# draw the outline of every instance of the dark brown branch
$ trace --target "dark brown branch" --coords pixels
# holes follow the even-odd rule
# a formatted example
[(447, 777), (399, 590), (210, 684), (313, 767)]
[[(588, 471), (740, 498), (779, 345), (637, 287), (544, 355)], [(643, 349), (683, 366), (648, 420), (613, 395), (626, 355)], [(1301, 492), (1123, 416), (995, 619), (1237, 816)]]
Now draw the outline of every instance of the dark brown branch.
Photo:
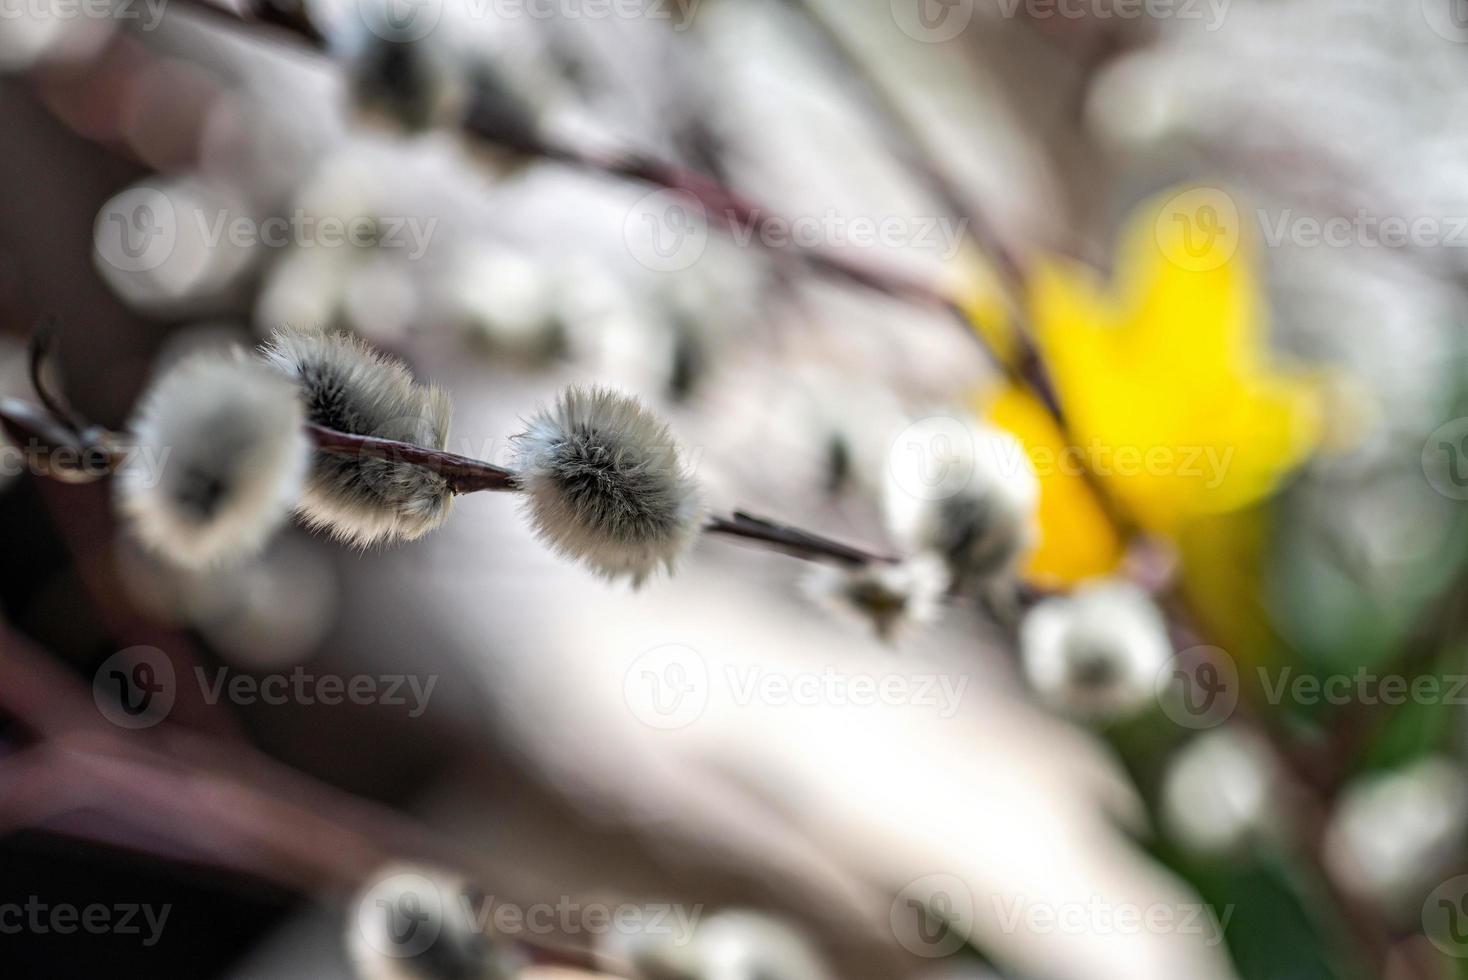
[[(445, 477), (454, 493), (491, 492), (519, 492), (521, 488), (514, 471), (472, 458), (397, 441), (347, 433), (308, 423), (308, 429), (320, 450), (344, 456), (361, 456), (421, 466)], [(757, 543), (796, 557), (814, 561), (828, 561), (852, 567), (875, 563), (893, 563), (896, 558), (838, 542), (814, 533), (737, 511), (730, 516), (713, 516), (704, 525), (705, 532)]]
[(57, 418), (48, 407), (37, 406), (16, 398), (0, 398), (0, 424), (11, 441), (22, 447), (33, 444), (38, 448), (51, 448), (76, 445), (76, 433)]
[(45, 375), (45, 368), (52, 360), (56, 344), (56, 336), (59, 326), (55, 316), (44, 316), (37, 322), (31, 333), (28, 346), (28, 364), (31, 384), (42, 404), (50, 411), (57, 421), (78, 434), (86, 427), (85, 422), (61, 393), (53, 390)]
[(282, 29), (298, 36), (319, 48), (325, 48), (327, 44), (326, 36), (311, 19), (304, 0), (254, 0), (248, 5), (257, 21)]
[[(347, 457), (365, 457), (418, 466), (443, 476), (454, 494), (482, 492), (521, 492), (516, 472), (478, 459), (398, 441), (344, 432), (308, 422), (305, 427), (319, 451)], [(30, 447), (28, 454), (40, 475), (77, 483), (71, 472), (47, 463), (52, 448), (65, 445), (94, 466), (80, 470), (95, 478), (109, 474), (121, 464), (125, 454), (106, 445), (77, 446), (75, 437), (44, 409), (12, 398), (0, 400), (0, 424), (18, 444)], [(892, 563), (899, 559), (842, 543), (801, 529), (736, 511), (733, 515), (711, 517), (704, 526), (705, 532), (757, 543), (798, 558), (855, 567), (873, 563)], [(117, 437), (109, 432), (107, 442), (115, 442)]]
[(443, 476), (454, 493), (460, 494), (475, 492), (515, 492), (520, 489), (515, 472), (477, 459), (397, 441), (343, 432), (307, 422), (307, 429), (320, 450), (341, 456), (360, 456), (416, 465)]
[(283, 40), (291, 39), (303, 43), (309, 48), (325, 52), (329, 43), (324, 34), (316, 25), (300, 0), (255, 0), (246, 4), (247, 13), (243, 14), (227, 5), (209, 0), (183, 0), (182, 4), (209, 19), (254, 29), (264, 27), (266, 33)]
[[(782, 215), (751, 200), (702, 173), (645, 155), (593, 153), (541, 139), (532, 149), (535, 155), (686, 194), (701, 205), (709, 221), (721, 228), (757, 242), (770, 251), (793, 256), (814, 271), (886, 295), (965, 317), (956, 301), (932, 283), (872, 264), (857, 261), (825, 248), (783, 240), (788, 236), (767, 234), (770, 230), (790, 227)], [(501, 142), (504, 135), (488, 127), (470, 125), (468, 132), (493, 142)], [(778, 245), (770, 243), (772, 239), (784, 241)]]
[(1014, 304), (1022, 303), (1027, 274), (1022, 260), (1008, 245), (984, 212), (975, 207), (944, 168), (926, 151), (924, 135), (886, 85), (869, 66), (824, 8), (810, 0), (794, 0), (789, 6), (798, 12), (812, 29), (820, 46), (842, 75), (848, 91), (862, 103), (871, 119), (882, 131), (888, 150), (910, 171), (916, 174), (953, 217), (961, 218), (984, 253), (991, 258)]
[(849, 567), (859, 567), (870, 564), (895, 563), (897, 558), (848, 545), (791, 526), (783, 525), (736, 510), (731, 517), (716, 516), (709, 519), (704, 526), (705, 533), (724, 535), (750, 542), (755, 542), (793, 556), (813, 561), (829, 561)]
[(92, 426), (76, 429), (72, 420), (63, 421), (52, 414), (52, 410), (11, 398), (2, 398), (0, 402), (0, 429), (23, 452), (33, 472), (67, 483), (82, 483), (94, 481), (115, 470), (124, 456), (116, 447), (110, 433)]
[[(1018, 366), (1006, 364), (973, 327), (960, 301), (933, 282), (900, 273), (873, 263), (854, 260), (828, 248), (798, 244), (785, 235), (771, 236), (764, 232), (789, 226), (779, 213), (747, 198), (706, 174), (640, 153), (606, 153), (553, 140), (542, 133), (525, 114), (496, 95), (479, 94), (460, 126), (466, 133), (506, 150), (686, 194), (699, 203), (710, 223), (756, 241), (770, 253), (789, 257), (815, 272), (898, 299), (942, 312), (959, 325), (990, 361), (1015, 380), (1031, 383), (1046, 405), (1058, 412), (1060, 406), (1042, 377), (1026, 378), (1031, 359)], [(263, 24), (283, 28), (314, 49), (328, 54), (326, 40), (296, 0), (258, 0), (249, 19), (238, 18), (233, 12), (208, 0), (186, 0), (191, 7), (244, 24)], [(1012, 256), (995, 260), (1006, 270), (1014, 266)], [(987, 246), (993, 242), (986, 237), (980, 244)]]

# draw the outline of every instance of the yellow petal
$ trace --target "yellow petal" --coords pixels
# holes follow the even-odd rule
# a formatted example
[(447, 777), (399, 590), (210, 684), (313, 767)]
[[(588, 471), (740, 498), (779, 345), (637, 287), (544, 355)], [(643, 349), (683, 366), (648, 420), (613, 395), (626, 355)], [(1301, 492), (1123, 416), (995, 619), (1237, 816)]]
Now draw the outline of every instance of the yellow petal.
[(1269, 493), (1314, 448), (1321, 431), (1320, 395), (1315, 385), (1271, 366), (1250, 243), (1230, 202), (1211, 189), (1165, 195), (1138, 210), (1121, 241), (1114, 288), (1106, 288), (1093, 270), (1066, 259), (1042, 260), (1031, 280), (1030, 306), (1038, 348), (1059, 394), (1074, 441), (1109, 492), (1139, 526), (1173, 536), (1190, 517), (1244, 507)]
[(978, 407), (987, 420), (1015, 435), (1023, 445), (1038, 475), (1041, 489), (1038, 507), (1039, 541), (1026, 566), (1025, 576), (1036, 583), (1059, 586), (1106, 574), (1116, 567), (1122, 557), (1122, 543), (1117, 532), (1086, 481), (1074, 465), (1067, 464), (1065, 439), (1046, 408), (1032, 396), (1019, 388), (1007, 387)]

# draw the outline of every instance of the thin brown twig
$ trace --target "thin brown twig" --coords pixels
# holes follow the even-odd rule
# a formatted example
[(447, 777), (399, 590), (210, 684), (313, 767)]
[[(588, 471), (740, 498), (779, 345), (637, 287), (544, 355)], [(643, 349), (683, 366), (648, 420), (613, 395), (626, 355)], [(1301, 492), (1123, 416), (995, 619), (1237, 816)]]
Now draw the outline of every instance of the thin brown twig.
[[(524, 492), (514, 470), (470, 457), (400, 441), (346, 432), (307, 422), (306, 429), (319, 451), (347, 457), (364, 457), (418, 466), (444, 477), (452, 493), (501, 492)], [(858, 567), (867, 564), (897, 562), (897, 558), (865, 548), (839, 542), (819, 534), (736, 510), (730, 516), (713, 515), (703, 525), (703, 532), (761, 545), (799, 559)], [(0, 425), (30, 448), (27, 455), (36, 460), (48, 460), (57, 439), (67, 440), (70, 436), (45, 410), (14, 398), (0, 400)], [(87, 471), (94, 480), (116, 470), (127, 454), (112, 447), (78, 447), (83, 457), (95, 460), (95, 469)], [(36, 466), (36, 474), (74, 482), (59, 473), (56, 466)], [(123, 437), (108, 432), (107, 442), (120, 445)], [(100, 431), (94, 426), (86, 426), (88, 432)]]
[(704, 527), (705, 533), (720, 534), (768, 546), (796, 557), (807, 559), (824, 559), (852, 568), (857, 568), (871, 564), (888, 564), (898, 562), (898, 558), (842, 543), (793, 527), (757, 517), (742, 511), (735, 511), (730, 517), (718, 516), (709, 518)]
[(28, 348), (28, 363), (31, 384), (41, 402), (58, 422), (79, 436), (85, 426), (84, 421), (60, 392), (53, 390), (46, 377), (46, 366), (52, 362), (51, 356), (55, 349), (59, 325), (55, 316), (45, 316), (40, 319), (31, 331)]
[(1022, 258), (1010, 248), (987, 215), (978, 209), (928, 150), (924, 135), (889, 88), (864, 59), (844, 33), (814, 0), (791, 0), (790, 6), (798, 11), (817, 34), (824, 50), (841, 71), (871, 118), (883, 131), (889, 151), (911, 171), (919, 176), (931, 192), (953, 217), (960, 218), (984, 253), (990, 255), (1016, 309), (1022, 302), (1027, 275)]
[[(544, 134), (520, 112), (509, 110), (501, 98), (486, 99), (487, 108), (473, 104), (460, 125), (465, 133), (503, 149), (684, 194), (696, 203), (711, 224), (759, 243), (767, 252), (791, 257), (813, 271), (901, 300), (935, 309), (957, 323), (997, 368), (1016, 381), (1034, 382), (1036, 393), (1057, 413), (1061, 407), (1044, 379), (1024, 377), (1024, 367), (1039, 364), (1031, 357), (1018, 366), (1006, 362), (973, 327), (962, 301), (932, 281), (904, 274), (875, 263), (856, 260), (831, 249), (792, 241), (782, 230), (790, 225), (779, 212), (752, 200), (704, 173), (636, 151), (609, 152), (571, 144)], [(313, 50), (330, 55), (325, 36), (298, 3), (275, 0), (257, 0), (248, 18), (209, 0), (186, 0), (190, 7), (243, 25), (260, 24), (284, 30)], [(996, 260), (1002, 268), (1013, 266), (1012, 256)], [(765, 234), (779, 228), (781, 234)]]
[[(346, 433), (308, 422), (308, 429), (320, 450), (340, 455), (368, 457), (417, 465), (445, 477), (454, 493), (493, 492), (522, 492), (516, 471), (469, 457), (398, 441)], [(715, 515), (706, 520), (702, 531), (760, 545), (804, 560), (832, 562), (849, 567), (897, 562), (895, 557), (833, 540), (822, 535), (736, 510), (730, 516)]]
[(479, 492), (517, 492), (521, 489), (514, 471), (469, 457), (399, 441), (345, 432), (308, 422), (306, 427), (319, 450), (337, 455), (372, 458), (412, 464), (431, 471), (445, 478), (450, 489), (456, 494)]

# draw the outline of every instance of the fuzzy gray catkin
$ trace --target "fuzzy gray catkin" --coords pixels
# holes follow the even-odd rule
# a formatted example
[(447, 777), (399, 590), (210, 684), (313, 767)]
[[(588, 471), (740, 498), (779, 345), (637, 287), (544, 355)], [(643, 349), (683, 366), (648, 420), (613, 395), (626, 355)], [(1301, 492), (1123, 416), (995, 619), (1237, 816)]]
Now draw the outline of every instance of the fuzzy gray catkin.
[(1148, 594), (1130, 582), (1100, 579), (1076, 588), (1070, 595), (1046, 598), (1029, 610), (1020, 628), (1020, 651), (1026, 677), (1043, 700), (1056, 708), (1095, 720), (1109, 720), (1133, 714), (1156, 703), (1158, 677), (1173, 657), (1165, 620)]
[(516, 437), (521, 484), (527, 495), (529, 516), (539, 535), (558, 553), (581, 561), (607, 578), (629, 577), (637, 586), (661, 566), (670, 570), (698, 533), (701, 510), (696, 483), (685, 471), (679, 448), (665, 425), (633, 399), (605, 388), (569, 388), (551, 408), (532, 417), (525, 432)]
[(300, 494), (310, 461), (311, 444), (303, 430), (304, 408), (293, 387), (239, 350), (195, 354), (170, 367), (146, 392), (129, 424), (131, 447), (113, 485), (119, 510), (144, 546), (181, 566), (201, 568), (258, 551), (289, 515)]
[(946, 559), (956, 587), (1011, 578), (1037, 537), (1035, 514), (1039, 495), (1039, 482), (1022, 445), (1012, 436), (962, 413), (953, 417), (936, 416), (914, 423), (903, 436), (912, 451), (893, 454), (883, 498), (884, 516), (894, 539), (911, 553), (931, 551)]
[[(402, 362), (381, 354), (354, 336), (315, 330), (280, 329), (262, 350), (265, 360), (297, 384), (310, 422), (349, 433), (395, 440), (442, 451), (447, 445), (452, 408), (448, 396), (439, 388), (418, 384)], [(417, 539), (440, 526), (450, 513), (453, 494), (444, 477), (410, 463), (317, 452), (298, 511), (306, 522), (361, 548), (382, 542)]]
[(871, 564), (852, 569), (816, 564), (802, 580), (802, 589), (811, 600), (834, 612), (854, 615), (873, 628), (880, 639), (891, 642), (905, 625), (926, 625), (937, 618), (945, 592), (951, 583), (947, 566), (940, 556), (924, 552), (898, 564)]

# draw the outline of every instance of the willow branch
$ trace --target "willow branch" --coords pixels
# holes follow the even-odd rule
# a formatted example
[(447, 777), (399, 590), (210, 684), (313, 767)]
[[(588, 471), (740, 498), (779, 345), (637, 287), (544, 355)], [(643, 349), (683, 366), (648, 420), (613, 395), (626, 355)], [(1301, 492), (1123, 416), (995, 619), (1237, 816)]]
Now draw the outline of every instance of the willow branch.
[(442, 476), (455, 494), (478, 492), (518, 492), (520, 488), (514, 471), (469, 457), (398, 441), (344, 432), (308, 422), (306, 428), (320, 450), (342, 456), (365, 457), (412, 464)]
[(811, 26), (824, 52), (842, 74), (850, 92), (865, 106), (868, 116), (881, 128), (888, 151), (920, 179), (953, 217), (961, 218), (984, 253), (990, 256), (1014, 304), (1022, 303), (1027, 276), (1023, 261), (1008, 245), (984, 212), (977, 208), (927, 149), (924, 135), (889, 88), (858, 52), (846, 34), (816, 0), (792, 0), (789, 5)]
[[(514, 471), (481, 460), (398, 441), (346, 433), (308, 422), (307, 427), (319, 450), (343, 456), (361, 456), (416, 465), (443, 476), (454, 493), (493, 492), (520, 492), (522, 488)], [(726, 536), (772, 549), (803, 560), (831, 562), (849, 567), (896, 562), (894, 557), (839, 542), (815, 533), (736, 510), (731, 516), (711, 516), (703, 526), (704, 533)]]
[[(763, 206), (705, 173), (639, 152), (608, 152), (551, 138), (498, 98), (476, 99), (460, 125), (466, 134), (513, 152), (685, 194), (697, 202), (712, 225), (758, 242), (767, 252), (791, 258), (810, 270), (893, 298), (939, 311), (958, 324), (994, 365), (1012, 378), (1028, 381), (992, 349), (984, 337), (973, 329), (961, 301), (931, 280), (905, 274), (875, 263), (856, 260), (829, 248), (799, 243), (782, 232), (790, 224), (777, 210)], [(313, 50), (331, 55), (325, 36), (300, 3), (290, 0), (254, 0), (248, 17), (208, 0), (184, 0), (190, 7), (243, 26), (258, 25), (281, 29)], [(1041, 378), (1035, 392), (1055, 411), (1060, 407)], [(1014, 262), (1008, 255), (995, 258), (1000, 267), (1010, 268)], [(986, 236), (981, 242), (986, 248), (996, 240)], [(764, 234), (780, 228), (781, 234)]]
[[(83, 482), (107, 476), (123, 464), (126, 454), (119, 449), (124, 437), (89, 425), (83, 429), (89, 433), (103, 433), (100, 443), (81, 445), (72, 430), (55, 419), (47, 409), (14, 399), (0, 399), (0, 425), (24, 450), (36, 474), (67, 482)], [(420, 467), (444, 477), (452, 493), (523, 492), (517, 474), (513, 470), (467, 456), (405, 442), (345, 432), (308, 422), (305, 429), (319, 451), (346, 457), (364, 457)], [(898, 561), (894, 557), (736, 510), (731, 516), (713, 516), (704, 523), (703, 532), (757, 544), (803, 560), (834, 563), (850, 567)], [(58, 466), (55, 461), (58, 449), (68, 449), (70, 456), (86, 465)]]
[(730, 517), (712, 516), (704, 525), (704, 533), (724, 535), (765, 546), (790, 555), (808, 560), (826, 560), (852, 568), (873, 564), (896, 563), (899, 559), (835, 541), (797, 528), (754, 516), (742, 511), (735, 511)]

